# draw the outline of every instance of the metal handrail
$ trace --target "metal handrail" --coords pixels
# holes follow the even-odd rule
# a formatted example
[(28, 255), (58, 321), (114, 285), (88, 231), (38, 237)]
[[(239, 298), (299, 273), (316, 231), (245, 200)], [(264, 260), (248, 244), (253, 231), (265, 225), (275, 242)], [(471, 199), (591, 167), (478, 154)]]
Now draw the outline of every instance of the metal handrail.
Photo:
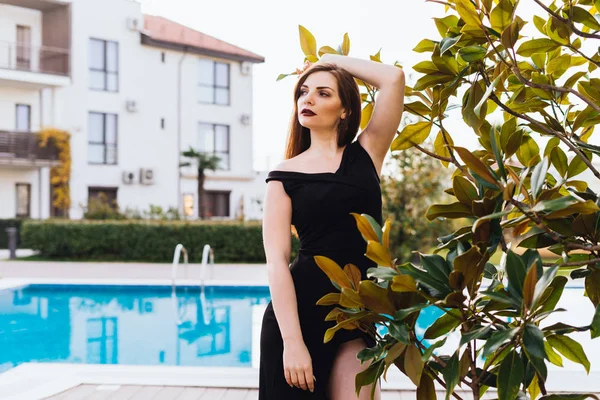
[[(171, 278), (172, 286), (171, 294), (177, 318), (177, 325), (180, 325), (182, 316), (179, 312), (179, 305), (177, 301), (176, 286), (177, 272), (182, 252), (184, 257), (184, 263), (186, 267), (184, 273), (185, 273), (184, 278), (187, 278), (188, 266), (188, 253), (186, 248), (182, 244), (178, 244), (175, 249), (174, 254), (172, 268), (172, 274)], [(206, 269), (209, 261), (211, 268), (210, 275), (211, 279), (214, 266), (214, 252), (209, 244), (206, 244), (203, 249), (200, 276), (200, 295), (202, 307), (207, 307), (203, 310), (204, 320), (207, 325), (210, 321), (210, 317), (206, 303), (205, 293), (204, 293)]]
[(214, 267), (214, 252), (209, 244), (205, 244), (202, 255), (201, 269), (200, 274), (201, 286), (203, 289), (204, 285), (207, 262), (210, 256), (210, 263), (211, 267), (210, 276), (212, 279), (212, 274)]

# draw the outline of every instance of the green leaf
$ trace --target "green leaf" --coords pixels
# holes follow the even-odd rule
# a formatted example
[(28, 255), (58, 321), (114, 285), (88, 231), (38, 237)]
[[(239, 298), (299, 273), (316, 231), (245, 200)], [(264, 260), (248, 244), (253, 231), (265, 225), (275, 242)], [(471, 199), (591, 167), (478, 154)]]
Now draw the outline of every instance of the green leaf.
[(548, 359), (551, 363), (560, 367), (563, 367), (562, 357), (557, 353), (555, 351), (550, 344), (546, 341), (544, 341), (544, 348)]
[(439, 318), (424, 332), (424, 339), (434, 339), (439, 337), (448, 333), (457, 327), (461, 324), (460, 315), (461, 317), (460, 311), (455, 309), (450, 309), (445, 311), (447, 312)]
[(397, 321), (402, 321), (407, 317), (415, 312), (419, 311), (424, 308), (425, 308), (431, 305), (430, 304), (425, 303), (421, 304), (420, 304), (406, 308), (401, 309), (397, 311), (394, 315), (394, 319)]
[(468, 0), (456, 0), (456, 10), (465, 23), (465, 24), (474, 26), (475, 27), (480, 27), (482, 26), (480, 17), (474, 5)]
[(453, 219), (457, 218), (472, 217), (472, 211), (471, 207), (466, 205), (459, 202), (448, 204), (435, 204), (429, 207), (426, 212), (426, 218), (431, 221), (439, 217), (443, 217)]
[(385, 367), (384, 359), (379, 360), (379, 361), (371, 363), (367, 369), (363, 371), (356, 375), (355, 380), (355, 392), (358, 398), (358, 396), (362, 387), (372, 384), (373, 389), (377, 386), (374, 384), (381, 375)]
[(516, 351), (512, 351), (509, 355), (505, 357), (500, 366), (498, 374), (498, 390), (499, 400), (514, 400), (517, 396), (521, 382), (523, 381), (524, 371), (523, 363)]
[(477, 45), (472, 45), (470, 46), (466, 46), (461, 48), (457, 51), (457, 55), (461, 58), (466, 62), (472, 62), (482, 60), (486, 56), (487, 52), (487, 48)]
[(546, 53), (551, 51), (555, 49), (561, 45), (549, 39), (541, 38), (543, 39), (533, 39), (525, 42), (521, 44), (517, 50), (517, 54), (526, 57), (530, 56), (536, 53)]
[(523, 344), (528, 354), (535, 358), (542, 359), (546, 358), (544, 347), (544, 335), (542, 331), (535, 325), (527, 323), (524, 330), (523, 337)]
[(591, 332), (591, 338), (594, 339), (600, 336), (600, 306), (599, 304), (596, 308), (594, 316), (592, 320), (590, 334)]
[(451, 48), (461, 39), (461, 35), (459, 35), (455, 37), (444, 37), (440, 43), (440, 56), (445, 54), (444, 53)]
[(596, 269), (589, 275), (585, 279), (585, 287), (586, 293), (589, 298), (594, 306), (597, 307), (600, 303), (600, 270)]
[(485, 336), (488, 335), (491, 330), (491, 326), (487, 326), (482, 328), (470, 331), (466, 333), (462, 334), (462, 335), (459, 346), (460, 347), (467, 343)]
[(422, 268), (426, 271), (433, 277), (439, 281), (443, 283), (448, 282), (450, 272), (452, 270), (444, 258), (436, 254), (420, 254), (421, 256)]
[(408, 125), (398, 134), (392, 143), (391, 148), (392, 151), (400, 150), (404, 150), (412, 147), (416, 144), (420, 144), (427, 139), (431, 131), (432, 123), (428, 121), (422, 121), (414, 124)]
[(581, 23), (589, 28), (593, 30), (600, 30), (600, 23), (595, 19), (593, 15), (583, 8), (576, 6), (571, 7), (572, 13), (572, 17), (575, 22)]
[(547, 157), (544, 157), (541, 163), (537, 164), (532, 171), (531, 182), (531, 188), (533, 199), (537, 200), (543, 185), (546, 180), (546, 174), (548, 170), (549, 165)]
[(523, 287), (526, 275), (527, 268), (520, 256), (510, 250), (509, 250), (507, 254), (506, 270), (508, 281), (508, 291), (511, 296), (519, 300), (520, 304), (523, 297)]
[(422, 356), (422, 360), (425, 362), (428, 362), (432, 355), (435, 350), (436, 349), (444, 345), (447, 339), (447, 337), (445, 337), (445, 338), (441, 340), (430, 345), (424, 352)]
[(459, 365), (458, 352), (455, 352), (452, 356), (447, 362), (446, 366), (442, 372), (443, 377), (446, 384), (446, 395), (445, 399), (449, 400), (450, 397), (459, 381)]
[(579, 364), (583, 365), (588, 375), (590, 371), (590, 363), (581, 345), (577, 342), (567, 336), (561, 335), (549, 335), (546, 339), (551, 346), (568, 359)]
[(421, 358), (421, 354), (419, 350), (415, 345), (409, 345), (405, 352), (404, 367), (406, 374), (417, 387), (421, 381), (421, 377), (424, 367), (424, 363)]
[(512, 329), (501, 330), (494, 333), (486, 342), (484, 346), (483, 357), (486, 358), (491, 354), (495, 352), (499, 347), (508, 342), (512, 340), (517, 333), (519, 328), (510, 328)]
[(405, 323), (397, 321), (390, 321), (389, 330), (389, 334), (395, 339), (402, 343), (406, 344), (410, 344), (409, 333), (408, 329)]
[(475, 106), (474, 111), (474, 113), (480, 117), (485, 117), (481, 115), (481, 108), (485, 103), (495, 88), (502, 77), (502, 74), (500, 74), (491, 82), (489, 88), (488, 86), (483, 96), (479, 101), (479, 103)]
[(422, 39), (413, 49), (413, 51), (416, 52), (420, 53), (427, 52), (433, 52), (435, 48), (436, 42), (433, 41), (429, 39)]
[[(542, 276), (536, 284), (533, 299), (532, 309), (536, 308), (539, 300), (543, 297), (543, 295), (548, 287), (554, 282), (554, 279), (558, 270), (558, 266), (554, 266), (549, 268), (544, 272)], [(545, 311), (550, 311), (549, 309)]]
[(556, 147), (551, 150), (550, 154), (550, 158), (553, 166), (557, 169), (561, 177), (565, 177), (567, 170), (568, 166), (568, 162), (567, 157), (563, 150), (558, 147)]
[(453, 149), (458, 153), (460, 157), (470, 169), (476, 173), (485, 180), (493, 185), (497, 186), (497, 179), (491, 172), (488, 166), (481, 161), (480, 159), (473, 155), (470, 151), (465, 148), (457, 146), (453, 146)]
[(513, 3), (509, 0), (501, 0), (498, 4), (492, 11), (490, 15), (491, 24), (493, 29), (499, 32), (503, 32), (505, 28), (509, 26), (512, 21), (512, 16), (514, 7)]
[(434, 383), (431, 377), (427, 374), (422, 374), (420, 383), (417, 387), (416, 394), (416, 400), (437, 400), (437, 395), (435, 389)]

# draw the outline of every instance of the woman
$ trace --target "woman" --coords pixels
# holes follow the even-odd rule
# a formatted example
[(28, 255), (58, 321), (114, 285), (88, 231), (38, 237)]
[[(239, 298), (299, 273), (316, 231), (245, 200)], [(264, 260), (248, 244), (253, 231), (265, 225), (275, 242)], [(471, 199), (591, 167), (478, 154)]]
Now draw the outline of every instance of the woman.
[[(355, 399), (355, 375), (367, 367), (367, 363), (361, 365), (356, 356), (359, 351), (375, 343), (373, 338), (359, 330), (339, 330), (330, 342), (323, 343), (324, 332), (336, 322), (323, 320), (333, 307), (315, 305), (319, 297), (337, 291), (327, 276), (316, 264), (313, 257), (317, 255), (329, 257), (342, 266), (352, 263), (361, 269), (362, 279), (366, 279), (366, 270), (376, 264), (365, 257), (366, 244), (357, 228), (352, 212), (369, 214), (382, 224), (379, 178), (384, 158), (400, 123), (404, 96), (404, 74), (400, 68), (380, 63), (338, 55), (325, 54), (316, 64), (311, 65), (299, 78), (295, 88), (295, 108), (287, 143), (286, 159), (268, 174), (264, 205), (263, 236), (271, 298), (262, 321), (261, 342), (259, 400), (327, 399), (334, 400)], [(380, 89), (370, 122), (353, 143), (360, 125), (361, 101), (359, 90), (353, 76)], [(298, 233), (301, 245), (298, 254), (290, 266), (290, 227), (293, 223)], [(370, 390), (364, 387), (360, 394), (360, 400), (369, 398)], [(377, 399), (381, 395), (377, 386)]]

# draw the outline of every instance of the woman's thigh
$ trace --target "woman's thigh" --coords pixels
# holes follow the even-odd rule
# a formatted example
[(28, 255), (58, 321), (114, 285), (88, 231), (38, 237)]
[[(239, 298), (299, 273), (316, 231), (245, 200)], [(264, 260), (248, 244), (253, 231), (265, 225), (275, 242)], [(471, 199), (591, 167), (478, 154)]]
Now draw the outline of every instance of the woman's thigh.
[[(360, 397), (357, 398), (355, 392), (355, 379), (356, 375), (367, 368), (370, 363), (366, 362), (362, 365), (357, 358), (357, 354), (366, 347), (364, 340), (359, 338), (342, 344), (339, 349), (335, 357), (329, 381), (328, 390), (330, 400), (348, 400), (353, 399), (366, 400), (370, 399), (371, 386), (364, 386), (360, 392)], [(375, 396), (375, 400), (379, 400), (381, 397), (379, 383), (377, 381)]]

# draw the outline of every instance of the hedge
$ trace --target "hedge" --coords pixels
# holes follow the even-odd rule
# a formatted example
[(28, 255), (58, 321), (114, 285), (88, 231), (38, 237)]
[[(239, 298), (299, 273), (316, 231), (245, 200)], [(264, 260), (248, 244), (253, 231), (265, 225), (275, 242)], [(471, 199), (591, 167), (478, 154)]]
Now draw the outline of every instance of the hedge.
[(8, 236), (5, 228), (12, 227), (17, 227), (17, 245), (19, 248), (20, 240), (20, 232), (22, 221), (21, 219), (0, 219), (0, 249), (8, 249)]
[[(188, 251), (190, 263), (201, 263), (203, 246), (207, 243), (214, 250), (214, 263), (265, 263), (265, 258), (262, 237), (262, 228), (260, 222), (249, 222), (243, 223), (235, 221), (204, 222), (174, 221), (120, 221), (52, 220), (27, 221), (23, 224), (21, 233), (22, 247), (38, 250), (43, 257), (67, 260), (124, 261), (172, 262), (175, 247), (179, 243), (183, 244)], [(292, 236), (292, 260), (298, 252), (299, 241)]]

